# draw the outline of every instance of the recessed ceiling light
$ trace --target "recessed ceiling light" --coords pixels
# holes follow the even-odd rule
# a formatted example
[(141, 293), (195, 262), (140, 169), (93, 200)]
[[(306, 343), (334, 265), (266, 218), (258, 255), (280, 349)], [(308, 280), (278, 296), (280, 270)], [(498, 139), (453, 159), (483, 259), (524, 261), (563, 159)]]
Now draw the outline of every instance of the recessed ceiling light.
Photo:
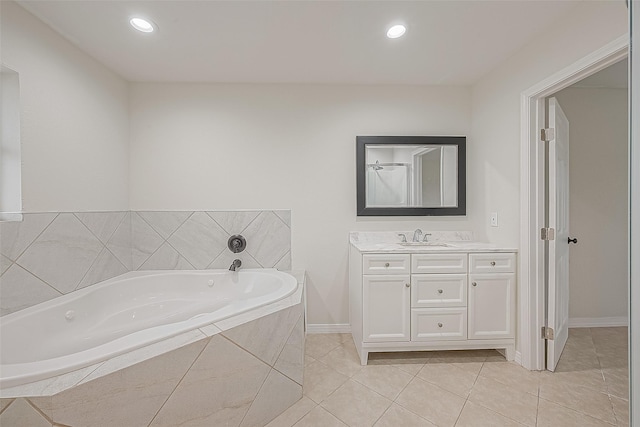
[(142, 18), (136, 17), (130, 19), (130, 23), (132, 27), (139, 31), (147, 33), (153, 32), (154, 28), (153, 24), (149, 21)]
[(393, 38), (398, 38), (405, 34), (406, 30), (406, 26), (399, 24), (393, 26), (388, 29), (387, 33), (387, 37), (390, 38), (395, 39)]

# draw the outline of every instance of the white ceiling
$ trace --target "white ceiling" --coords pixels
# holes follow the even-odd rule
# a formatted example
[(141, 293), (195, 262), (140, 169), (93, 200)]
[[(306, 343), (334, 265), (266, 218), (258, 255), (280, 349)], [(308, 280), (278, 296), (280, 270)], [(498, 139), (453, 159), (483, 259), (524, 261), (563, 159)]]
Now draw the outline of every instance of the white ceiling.
[[(528, 42), (533, 37), (576, 5), (578, 0), (436, 1), (431, 0), (417, 1), (236, 1), (65, 1), (53, 0), (43, 1), (19, 0), (19, 3), (79, 47), (130, 81), (246, 82), (467, 85), (473, 83)], [(158, 31), (151, 34), (138, 33), (129, 26), (128, 21), (131, 15), (146, 16), (158, 25)], [(407, 33), (403, 38), (392, 40), (385, 37), (387, 27), (396, 22), (406, 23)]]

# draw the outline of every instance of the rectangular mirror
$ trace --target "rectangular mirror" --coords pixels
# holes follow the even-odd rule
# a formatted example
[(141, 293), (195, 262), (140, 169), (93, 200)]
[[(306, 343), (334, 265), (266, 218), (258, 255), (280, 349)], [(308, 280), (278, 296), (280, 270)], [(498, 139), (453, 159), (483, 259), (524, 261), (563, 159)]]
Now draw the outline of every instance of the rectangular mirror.
[(466, 137), (450, 136), (357, 136), (356, 142), (357, 184), (357, 216), (449, 216), (466, 214), (466, 162), (465, 149)]

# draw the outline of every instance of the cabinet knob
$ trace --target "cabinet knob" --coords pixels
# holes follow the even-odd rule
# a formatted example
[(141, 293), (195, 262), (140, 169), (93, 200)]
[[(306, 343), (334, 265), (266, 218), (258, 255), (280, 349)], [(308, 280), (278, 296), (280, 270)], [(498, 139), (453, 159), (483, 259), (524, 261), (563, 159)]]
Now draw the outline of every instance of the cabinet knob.
[(490, 265), (491, 263), (491, 266), (495, 266), (496, 264), (496, 262), (495, 261), (491, 261)]
[(437, 291), (440, 295), (441, 293), (442, 295), (443, 291), (442, 289), (438, 289)]
[(406, 283), (405, 286), (408, 288), (411, 286), (410, 283)]
[(390, 265), (391, 264), (387, 262), (383, 265), (386, 267), (389, 267)]
[(477, 282), (472, 282), (472, 286), (476, 287), (477, 286)]
[(443, 326), (443, 324), (441, 323), (436, 324), (438, 325), (438, 327), (442, 328)]

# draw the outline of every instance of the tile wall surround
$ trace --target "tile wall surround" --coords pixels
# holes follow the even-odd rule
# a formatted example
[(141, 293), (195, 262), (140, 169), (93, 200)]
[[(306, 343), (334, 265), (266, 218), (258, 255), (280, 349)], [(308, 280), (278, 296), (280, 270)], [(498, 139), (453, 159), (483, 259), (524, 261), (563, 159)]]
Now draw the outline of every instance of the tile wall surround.
[[(91, 212), (25, 213), (21, 222), (0, 222), (0, 315), (5, 315), (133, 270), (182, 270), (228, 268), (235, 258), (241, 259), (245, 268), (277, 268), (283, 270), (291, 270), (291, 212), (287, 210), (250, 210), (244, 211), (127, 211)], [(247, 250), (235, 255), (227, 247), (227, 238), (234, 234), (241, 234), (247, 239)]]
[(111, 370), (112, 361), (108, 361), (76, 378), (73, 386), (49, 395), (32, 396), (0, 399), (0, 425), (9, 427), (36, 426), (154, 426), (198, 426), (221, 425), (239, 427), (255, 427), (264, 426), (301, 398), (305, 341), (302, 287), (299, 288), (294, 304), (225, 330), (218, 328), (201, 328), (174, 338), (181, 345), (169, 351), (155, 349), (141, 349), (145, 356), (116, 370)]

